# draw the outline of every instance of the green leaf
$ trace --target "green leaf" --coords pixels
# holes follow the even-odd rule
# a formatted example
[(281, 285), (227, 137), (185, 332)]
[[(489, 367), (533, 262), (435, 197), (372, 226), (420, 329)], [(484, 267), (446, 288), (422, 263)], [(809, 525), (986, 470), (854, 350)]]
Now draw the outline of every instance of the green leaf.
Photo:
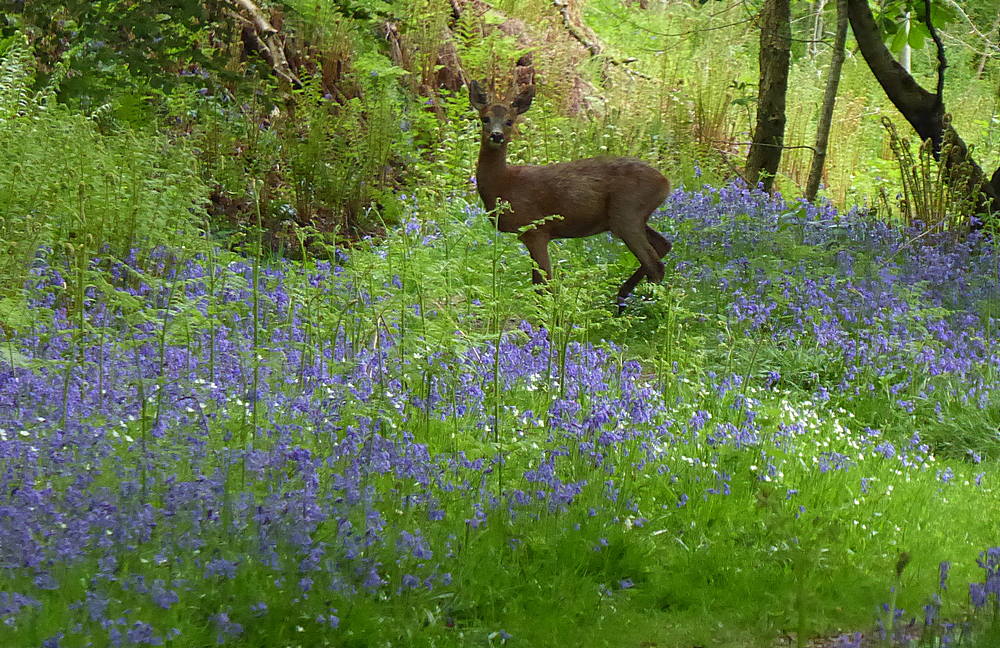
[[(22, 299), (18, 297), (0, 297), (0, 328), (7, 329), (20, 330), (28, 328), (32, 324), (33, 319)], [(5, 351), (0, 357), (6, 356)]]
[(13, 35), (7, 38), (0, 39), (0, 56), (5, 56), (10, 48), (11, 48), (17, 39), (17, 35)]
[(6, 348), (4, 349), (0, 349), (0, 361), (16, 368), (27, 368), (31, 366), (31, 360), (15, 349)]
[(375, 76), (388, 77), (401, 77), (410, 73), (403, 68), (394, 65), (390, 59), (380, 53), (373, 51), (363, 53), (359, 56), (355, 64), (357, 70), (363, 74)]
[[(931, 7), (931, 21), (936, 29), (948, 24), (959, 20), (959, 15), (953, 6), (939, 2), (932, 2)], [(924, 17), (922, 8), (920, 12), (921, 19)]]
[(921, 22), (915, 22), (915, 21), (910, 24), (909, 36), (907, 41), (912, 48), (918, 50), (923, 48), (926, 39), (930, 37), (930, 33), (927, 27)]
[(888, 45), (888, 47), (893, 54), (899, 54), (903, 49), (907, 41), (907, 31), (904, 29), (899, 29), (892, 38)]
[(493, 10), (489, 10), (484, 17), (485, 24), (490, 25), (496, 25), (503, 24), (507, 19), (501, 14)]

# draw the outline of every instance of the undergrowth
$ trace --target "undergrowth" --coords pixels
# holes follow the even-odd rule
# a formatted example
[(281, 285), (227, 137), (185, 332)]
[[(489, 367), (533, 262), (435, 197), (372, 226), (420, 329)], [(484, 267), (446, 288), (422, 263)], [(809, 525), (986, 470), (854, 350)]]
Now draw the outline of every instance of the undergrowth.
[(621, 645), (627, 643), (757, 645), (783, 633), (806, 639), (883, 625), (898, 646), (922, 637), (981, 637), (995, 578), (995, 523), (981, 513), (995, 502), (997, 441), (987, 433), (952, 437), (952, 411), (993, 411), (997, 387), (985, 328), (997, 285), (982, 273), (995, 259), (986, 241), (907, 248), (907, 233), (827, 208), (793, 204), (735, 187), (674, 193), (655, 223), (676, 237), (669, 286), (644, 288), (625, 319), (610, 318), (612, 288), (591, 280), (596, 272), (625, 276), (624, 250), (601, 238), (558, 247), (557, 284), (552, 296), (535, 295), (526, 284), (530, 263), (513, 241), (496, 235), (482, 211), (458, 197), (434, 220), (408, 219), (399, 231), (326, 261), (255, 263), (204, 243), (180, 257), (169, 250), (88, 268), (84, 301), (67, 291), (57, 255), (38, 255), (26, 291), (32, 322), (3, 341), (3, 448), (5, 643), (75, 646), (96, 643), (383, 645)]

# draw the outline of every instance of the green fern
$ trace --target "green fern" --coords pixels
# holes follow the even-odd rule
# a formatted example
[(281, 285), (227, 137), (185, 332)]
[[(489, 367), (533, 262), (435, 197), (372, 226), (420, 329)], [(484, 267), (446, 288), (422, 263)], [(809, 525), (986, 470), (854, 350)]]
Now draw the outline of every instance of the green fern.
[(31, 49), (24, 34), (18, 33), (0, 44), (0, 50), (4, 50), (0, 65), (0, 123), (28, 112), (32, 103), (32, 86), (34, 82), (35, 62)]

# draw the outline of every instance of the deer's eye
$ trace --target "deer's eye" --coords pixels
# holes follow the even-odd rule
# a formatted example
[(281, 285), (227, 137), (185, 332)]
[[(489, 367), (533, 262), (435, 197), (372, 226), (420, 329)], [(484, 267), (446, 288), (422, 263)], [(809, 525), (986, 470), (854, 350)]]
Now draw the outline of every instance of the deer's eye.
[(512, 121), (514, 120), (508, 120), (504, 123), (509, 127), (512, 126), (514, 122)]
[(484, 117), (482, 120), (481, 120), (484, 125), (488, 125), (489, 123), (489, 119)]

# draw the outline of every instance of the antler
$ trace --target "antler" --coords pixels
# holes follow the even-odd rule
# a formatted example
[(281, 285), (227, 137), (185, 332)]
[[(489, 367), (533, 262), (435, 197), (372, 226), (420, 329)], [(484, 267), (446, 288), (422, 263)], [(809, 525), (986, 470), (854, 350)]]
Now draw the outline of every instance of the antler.
[(508, 105), (512, 104), (514, 100), (518, 95), (522, 87), (515, 80), (510, 86), (504, 95), (501, 103)]

